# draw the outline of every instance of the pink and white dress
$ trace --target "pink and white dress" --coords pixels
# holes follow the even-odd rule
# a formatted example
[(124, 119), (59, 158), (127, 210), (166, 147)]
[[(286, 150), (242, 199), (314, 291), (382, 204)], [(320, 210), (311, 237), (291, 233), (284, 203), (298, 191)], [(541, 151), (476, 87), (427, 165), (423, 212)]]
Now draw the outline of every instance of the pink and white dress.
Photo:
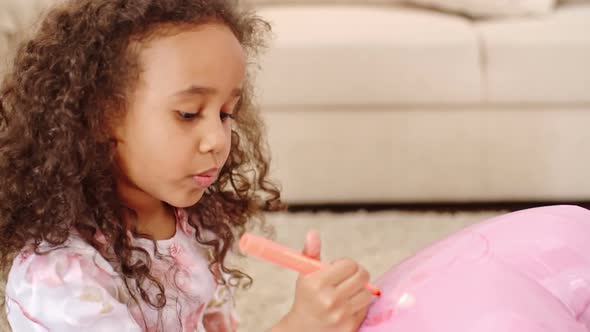
[[(65, 246), (40, 256), (25, 249), (15, 258), (6, 284), (6, 310), (8, 320), (14, 332), (44, 331), (65, 332), (131, 331), (200, 332), (237, 332), (237, 316), (234, 310), (231, 288), (216, 284), (214, 275), (210, 271), (208, 249), (194, 240), (195, 229), (187, 223), (187, 214), (182, 210), (177, 210), (177, 233), (170, 239), (157, 241), (158, 251), (169, 258), (154, 258), (152, 241), (134, 238), (136, 245), (145, 248), (152, 258), (152, 272), (165, 287), (167, 301), (165, 307), (159, 311), (151, 307), (138, 296), (138, 305), (131, 297), (121, 278), (97, 250), (75, 235), (71, 235)], [(148, 294), (157, 294), (159, 289), (147, 289)], [(47, 244), (42, 244), (41, 250), (50, 248)]]

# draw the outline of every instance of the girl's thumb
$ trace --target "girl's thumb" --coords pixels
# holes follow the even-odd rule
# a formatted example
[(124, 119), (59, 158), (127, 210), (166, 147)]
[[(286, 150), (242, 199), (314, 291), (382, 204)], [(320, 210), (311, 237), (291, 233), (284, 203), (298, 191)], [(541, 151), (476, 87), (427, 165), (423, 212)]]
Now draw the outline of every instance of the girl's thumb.
[(307, 233), (304, 247), (303, 252), (304, 255), (314, 259), (320, 260), (321, 254), (321, 240), (320, 235), (316, 230), (312, 230)]

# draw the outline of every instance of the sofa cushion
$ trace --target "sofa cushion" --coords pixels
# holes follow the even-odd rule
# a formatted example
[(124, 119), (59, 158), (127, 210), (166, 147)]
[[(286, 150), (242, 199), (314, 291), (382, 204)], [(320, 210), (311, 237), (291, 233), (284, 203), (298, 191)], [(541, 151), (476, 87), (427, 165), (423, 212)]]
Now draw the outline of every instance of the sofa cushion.
[(486, 84), (485, 95), (488, 102), (495, 103), (525, 103), (529, 104), (550, 103), (566, 103), (573, 104), (590, 102), (590, 1), (568, 3), (560, 6), (553, 15), (528, 19), (482, 22), (477, 24), (477, 30), (481, 36), (484, 49)]
[(306, 4), (356, 4), (360, 5), (377, 4), (387, 5), (404, 3), (411, 4), (463, 14), (474, 17), (499, 17), (542, 14), (549, 13), (554, 7), (557, 0), (522, 0), (518, 1), (510, 0), (496, 0), (492, 1), (486, 0), (241, 0), (243, 3), (251, 5), (283, 5)]
[(363, 5), (370, 4), (384, 4), (399, 3), (405, 0), (240, 0), (243, 2), (248, 4), (259, 5), (282, 5), (305, 4), (359, 4)]
[(460, 13), (474, 17), (501, 17), (545, 14), (549, 13), (553, 10), (556, 0), (522, 0), (518, 1), (510, 0), (422, 0), (407, 0), (407, 2), (419, 5), (423, 5), (454, 12)]
[(275, 39), (270, 50), (261, 60), (261, 70), (257, 82), (260, 89), (262, 104), (279, 106), (290, 105), (365, 105), (442, 104), (470, 104), (481, 100), (480, 56), (477, 37), (469, 21), (461, 17), (436, 13), (430, 11), (392, 6), (387, 9), (356, 6), (319, 6), (296, 6), (262, 7), (258, 13), (273, 25)]

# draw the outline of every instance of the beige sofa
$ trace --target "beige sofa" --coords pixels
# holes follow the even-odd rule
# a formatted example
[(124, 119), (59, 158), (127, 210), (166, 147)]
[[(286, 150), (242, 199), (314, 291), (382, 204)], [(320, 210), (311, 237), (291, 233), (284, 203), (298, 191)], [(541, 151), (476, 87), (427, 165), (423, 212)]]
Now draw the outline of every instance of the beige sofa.
[[(462, 16), (398, 5), (315, 4), (282, 5), (258, 5), (259, 13), (273, 24), (275, 38), (268, 53), (263, 57), (257, 81), (261, 104), (267, 121), (274, 162), (274, 175), (282, 182), (285, 199), (290, 203), (411, 203), (434, 202), (553, 201), (578, 201), (590, 199), (590, 123), (590, 0), (564, 1), (549, 15), (495, 20), (475, 21)], [(29, 22), (36, 18), (43, 4), (56, 0), (3, 0), (0, 4), (0, 55), (9, 53)]]
[(272, 23), (275, 36), (270, 49), (263, 59), (257, 81), (263, 110), (267, 119), (276, 177), (282, 181), (286, 200), (290, 203), (371, 203), (584, 201), (590, 199), (590, 26), (590, 1), (564, 1), (549, 15), (492, 20), (472, 20), (462, 16), (406, 6), (310, 4), (257, 5), (261, 15)]

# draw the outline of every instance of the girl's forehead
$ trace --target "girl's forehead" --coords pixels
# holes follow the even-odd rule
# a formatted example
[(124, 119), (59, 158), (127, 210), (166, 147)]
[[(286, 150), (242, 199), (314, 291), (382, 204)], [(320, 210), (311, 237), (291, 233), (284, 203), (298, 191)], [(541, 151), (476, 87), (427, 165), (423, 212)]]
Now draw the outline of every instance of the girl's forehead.
[(192, 86), (200, 86), (223, 90), (239, 88), (244, 80), (246, 69), (246, 56), (243, 48), (233, 33), (227, 26), (217, 23), (210, 23), (183, 30), (173, 34), (152, 39), (144, 45), (140, 51), (140, 62), (142, 66), (141, 81), (162, 94), (173, 95), (181, 89), (185, 89)]
[(213, 21), (209, 22), (192, 25), (183, 24), (175, 25), (163, 25), (155, 27), (150, 34), (151, 38), (147, 38), (141, 43), (140, 48), (141, 52), (147, 56), (154, 53), (159, 54), (164, 51), (172, 50), (173, 51), (200, 50), (200, 52), (191, 55), (195, 56), (206, 51), (213, 52), (222, 50), (223, 52), (232, 51), (244, 55), (244, 49), (231, 29), (226, 25), (220, 22)]

